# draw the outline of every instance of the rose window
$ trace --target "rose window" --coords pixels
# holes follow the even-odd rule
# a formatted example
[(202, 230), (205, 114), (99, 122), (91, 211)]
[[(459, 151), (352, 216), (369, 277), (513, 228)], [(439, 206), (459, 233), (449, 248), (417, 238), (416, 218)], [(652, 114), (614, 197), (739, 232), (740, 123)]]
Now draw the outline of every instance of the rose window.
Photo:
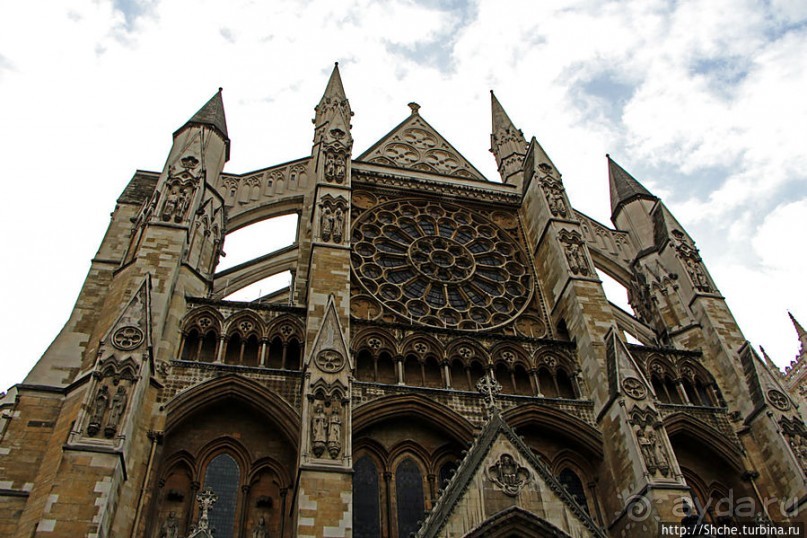
[(526, 255), (520, 245), (502, 229), (484, 217), (452, 205), (433, 201), (405, 200), (384, 203), (364, 213), (354, 222), (351, 263), (354, 273), (367, 292), (381, 299), (388, 308), (410, 320), (431, 326), (465, 329), (487, 329), (508, 323), (527, 306), (532, 294), (533, 284)]

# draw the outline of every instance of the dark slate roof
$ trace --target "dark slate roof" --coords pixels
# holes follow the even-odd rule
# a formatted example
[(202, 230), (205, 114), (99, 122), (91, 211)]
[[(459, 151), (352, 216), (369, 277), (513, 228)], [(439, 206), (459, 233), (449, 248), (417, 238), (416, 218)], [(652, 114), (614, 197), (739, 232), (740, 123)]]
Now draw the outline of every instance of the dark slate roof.
[(150, 197), (154, 191), (159, 178), (159, 173), (142, 171), (137, 171), (134, 175), (121, 194), (117, 201), (118, 203), (140, 205), (144, 204)]
[(219, 91), (201, 108), (194, 115), (186, 124), (203, 124), (211, 126), (215, 128), (227, 139), (229, 138), (227, 128), (221, 88), (219, 88)]
[(611, 205), (612, 211), (612, 216), (616, 214), (618, 208), (631, 200), (638, 198), (643, 198), (656, 201), (658, 198), (653, 195), (633, 177), (607, 155), (608, 163)]

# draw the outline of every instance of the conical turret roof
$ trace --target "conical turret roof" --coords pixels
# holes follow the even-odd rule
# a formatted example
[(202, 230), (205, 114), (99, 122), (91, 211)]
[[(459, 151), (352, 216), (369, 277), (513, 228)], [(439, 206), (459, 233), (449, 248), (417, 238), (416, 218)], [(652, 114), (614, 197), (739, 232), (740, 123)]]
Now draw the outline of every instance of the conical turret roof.
[(222, 134), (225, 139), (229, 139), (222, 96), (222, 88), (219, 88), (218, 92), (211, 97), (192, 117), (183, 127), (190, 125), (208, 125), (218, 130)]
[(643, 186), (617, 163), (610, 158), (610, 155), (606, 155), (608, 162), (610, 193), (612, 216), (616, 214), (618, 208), (622, 205), (636, 198), (642, 198), (650, 200), (659, 200), (653, 195)]

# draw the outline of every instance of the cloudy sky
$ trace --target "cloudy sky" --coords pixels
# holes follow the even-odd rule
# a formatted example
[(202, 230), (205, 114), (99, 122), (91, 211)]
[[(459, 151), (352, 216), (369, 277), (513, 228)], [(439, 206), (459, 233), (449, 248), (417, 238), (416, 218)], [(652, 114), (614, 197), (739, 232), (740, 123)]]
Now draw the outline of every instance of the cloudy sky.
[(528, 138), (535, 134), (563, 174), (571, 200), (578, 209), (605, 223), (610, 218), (605, 153), (609, 154), (666, 203), (694, 237), (711, 272), (749, 340), (764, 346), (778, 364), (786, 365), (799, 350), (787, 309), (807, 324), (807, 145), (807, 3), (799, 0), (557, 1), (295, 1), (78, 0), (42, 2), (0, 1), (0, 140), (5, 206), (0, 215), (3, 295), (0, 317), (0, 390), (20, 381), (66, 321), (119, 194), (136, 169), (161, 170), (173, 133), (222, 85), (232, 146), (228, 172), (242, 173), (310, 154), (313, 129), (310, 121), (334, 61), (338, 61), (353, 110), (354, 155), (358, 155), (409, 114), (407, 102), (418, 101), (422, 115), (489, 178), (497, 179), (493, 157), (488, 153), (490, 126), (489, 90), (493, 88), (512, 119)]

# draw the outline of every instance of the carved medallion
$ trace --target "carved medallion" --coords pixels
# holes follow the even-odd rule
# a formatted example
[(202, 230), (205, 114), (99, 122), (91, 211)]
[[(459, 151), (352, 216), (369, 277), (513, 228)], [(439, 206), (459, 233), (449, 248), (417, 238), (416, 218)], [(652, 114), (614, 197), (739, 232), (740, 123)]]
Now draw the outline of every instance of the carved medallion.
[(144, 336), (142, 330), (133, 326), (126, 326), (119, 329), (113, 334), (112, 341), (113, 346), (122, 350), (131, 350), (136, 348), (143, 342)]
[(334, 350), (324, 350), (317, 355), (315, 359), (315, 363), (323, 372), (332, 373), (338, 372), (342, 370), (345, 364), (343, 356), (338, 352)]
[(514, 459), (512, 455), (506, 453), (501, 455), (498, 461), (492, 466), (488, 468), (488, 478), (495, 484), (502, 488), (503, 492), (510, 496), (516, 496), (531, 478), (531, 473), (526, 467), (520, 466)]
[(776, 389), (768, 390), (767, 396), (769, 401), (773, 406), (781, 411), (787, 411), (790, 407), (790, 403), (786, 395)]
[(640, 380), (634, 377), (627, 377), (622, 380), (621, 385), (626, 394), (632, 398), (638, 400), (644, 399), (647, 394), (646, 388)]

